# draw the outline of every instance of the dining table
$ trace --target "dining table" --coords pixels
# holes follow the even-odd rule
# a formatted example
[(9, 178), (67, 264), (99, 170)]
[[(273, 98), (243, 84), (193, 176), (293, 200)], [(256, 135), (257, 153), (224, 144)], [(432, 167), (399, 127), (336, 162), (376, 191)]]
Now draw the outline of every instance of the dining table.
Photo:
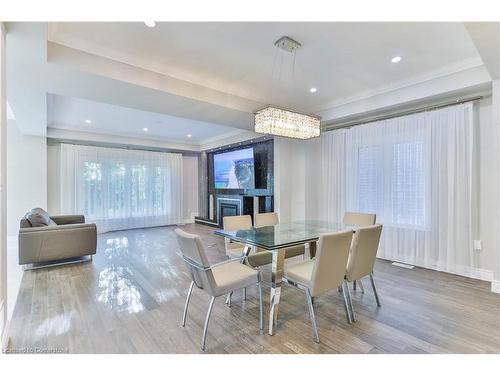
[(221, 229), (215, 230), (215, 234), (223, 237), (228, 241), (242, 243), (244, 246), (242, 262), (253, 251), (255, 252), (257, 248), (261, 251), (267, 251), (272, 253), (271, 272), (270, 307), (269, 316), (269, 335), (273, 335), (276, 327), (278, 316), (282, 282), (285, 259), (287, 248), (298, 245), (308, 244), (310, 257), (314, 257), (318, 240), (321, 235), (348, 230), (356, 231), (356, 227), (338, 223), (315, 220), (306, 220), (304, 221), (294, 221), (282, 223), (274, 226), (269, 226), (240, 230), (227, 230)]

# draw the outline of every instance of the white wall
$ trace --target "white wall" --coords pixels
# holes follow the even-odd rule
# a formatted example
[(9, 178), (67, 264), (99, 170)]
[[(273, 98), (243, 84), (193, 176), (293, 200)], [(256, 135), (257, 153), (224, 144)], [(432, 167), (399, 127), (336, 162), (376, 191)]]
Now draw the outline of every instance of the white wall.
[(9, 119), (7, 129), (7, 228), (8, 238), (7, 247), (8, 318), (12, 315), (23, 273), (22, 268), (18, 263), (17, 235), (19, 228), (19, 222), (26, 212), (35, 207), (47, 208), (47, 173), (46, 154), (47, 150), (45, 137), (26, 135), (21, 133), (15, 121)]
[(50, 213), (55, 215), (60, 214), (60, 185), (59, 176), (60, 150), (60, 146), (55, 144), (49, 144), (47, 147), (47, 211)]
[(283, 138), (279, 137), (275, 137), (274, 142), (274, 188), (275, 192), (274, 201), (275, 211), (279, 213), (281, 223), (282, 222), (305, 219), (305, 199), (306, 195), (305, 188), (305, 150), (303, 141)]
[(6, 104), (6, 66), (5, 62), (6, 40), (4, 23), (0, 21), (0, 343), (3, 350), (5, 343), (7, 320), (7, 249), (6, 200), (6, 173), (7, 169), (6, 164), (6, 140), (7, 134), (6, 129), (7, 125)]
[(17, 235), (19, 228), (19, 221), (27, 211), (35, 207), (47, 208), (47, 152), (46, 137), (25, 135), (20, 132), (15, 121), (9, 121), (7, 129), (7, 191), (8, 197), (7, 208), (8, 236)]
[[(198, 157), (194, 156), (182, 155), (183, 184), (183, 222), (193, 222), (193, 218), (198, 214)], [(47, 146), (47, 203), (48, 207), (47, 211), (52, 214), (60, 214), (60, 189), (59, 174), (60, 152), (60, 144), (51, 144)]]
[(500, 251), (498, 227), (500, 227), (499, 209), (500, 205), (500, 179), (499, 130), (498, 124), (494, 124), (493, 115), (492, 97), (488, 97), (480, 100), (477, 107), (479, 112), (478, 136), (479, 180), (479, 237), (482, 241), (482, 250), (475, 254), (476, 268), (493, 270), (495, 279), (500, 279), (499, 255)]
[(319, 219), (319, 213), (320, 203), (318, 199), (321, 188), (321, 140), (318, 138), (307, 140), (296, 140), (276, 137), (274, 141), (274, 147), (275, 211), (279, 213), (281, 222), (296, 220), (312, 220)]
[(182, 158), (183, 180), (183, 218), (185, 222), (194, 222), (194, 216), (198, 216), (198, 156), (188, 156), (184, 155)]

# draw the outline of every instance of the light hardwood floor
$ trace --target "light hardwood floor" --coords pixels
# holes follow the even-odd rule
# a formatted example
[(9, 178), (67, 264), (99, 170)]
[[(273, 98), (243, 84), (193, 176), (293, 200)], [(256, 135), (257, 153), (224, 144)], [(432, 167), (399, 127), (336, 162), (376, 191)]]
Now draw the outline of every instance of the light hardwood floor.
[[(194, 289), (186, 327), (180, 327), (181, 315), (190, 277), (181, 259), (172, 226), (109, 233), (98, 236), (98, 252), (91, 263), (25, 271), (11, 324), (9, 350), (53, 349), (73, 353), (200, 353), (200, 340), (209, 297), (202, 291)], [(216, 300), (207, 340), (207, 353), (500, 353), (500, 295), (491, 293), (489, 283), (419, 268), (408, 270), (392, 266), (389, 262), (377, 260), (375, 276), (382, 304), (382, 308), (377, 308), (368, 280), (364, 282), (366, 293), (353, 292), (353, 301), (358, 321), (352, 325), (347, 324), (340, 294), (335, 290), (315, 300), (316, 315), (321, 344), (314, 343), (304, 294), (284, 285), (280, 308), (280, 317), (276, 334), (272, 337), (258, 329), (258, 306), (255, 287), (248, 290), (248, 300), (243, 302), (241, 292), (235, 293), (231, 309), (224, 304), (224, 297)], [(188, 231), (201, 235), (212, 262), (223, 260), (223, 240), (213, 235), (210, 227), (191, 224), (183, 227)], [(264, 307), (268, 311), (269, 288), (265, 284)], [(270, 270), (264, 268), (264, 278)]]

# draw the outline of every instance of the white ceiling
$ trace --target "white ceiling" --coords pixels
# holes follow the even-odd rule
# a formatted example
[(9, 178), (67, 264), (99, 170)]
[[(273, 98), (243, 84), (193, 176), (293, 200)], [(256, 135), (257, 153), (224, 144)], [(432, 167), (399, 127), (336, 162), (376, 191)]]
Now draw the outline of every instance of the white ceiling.
[[(48, 38), (54, 42), (201, 85), (263, 103), (271, 102), (309, 112), (317, 112), (336, 102), (362, 93), (443, 72), (482, 63), (463, 23), (392, 23), (388, 22), (370, 23), (266, 23), (158, 23), (155, 28), (146, 27), (143, 23), (52, 23)], [(274, 41), (286, 34), (303, 44), (296, 54), (295, 68), (292, 75), (293, 61), (290, 54), (274, 47)], [(403, 60), (398, 65), (389, 62), (393, 56), (402, 56)], [(316, 94), (309, 94), (309, 88), (315, 86), (318, 90)]]
[[(48, 111), (48, 127), (76, 131), (83, 131), (100, 134), (113, 134), (124, 136), (190, 144), (208, 143), (213, 139), (232, 136), (246, 131), (230, 127), (157, 113), (139, 110), (98, 102), (81, 99), (49, 94), (47, 99)], [(90, 120), (92, 124), (87, 124), (85, 120)], [(144, 132), (144, 128), (149, 129)], [(186, 136), (191, 133), (191, 137)]]
[[(180, 144), (206, 144), (218, 137), (234, 136), (234, 132), (253, 129), (253, 111), (265, 104), (273, 103), (306, 112), (320, 113), (325, 122), (376, 108), (380, 109), (436, 95), (472, 88), (492, 81), (475, 46), (488, 36), (478, 35), (473, 43), (463, 23), (158, 23), (155, 28), (148, 28), (142, 23), (38, 23), (14, 22), (7, 24), (7, 96), (17, 123), (23, 133), (43, 136), (47, 134), (47, 127), (176, 142)], [(273, 41), (285, 34), (301, 42), (302, 46), (297, 52), (293, 77), (290, 56), (273, 46)], [(393, 64), (389, 60), (396, 55), (402, 56), (401, 63)], [(81, 122), (88, 118), (94, 122), (90, 127)], [(308, 92), (312, 85), (319, 90), (314, 94)], [(149, 133), (142, 132), (143, 127), (150, 128)], [(192, 140), (185, 137), (189, 133), (193, 134)]]

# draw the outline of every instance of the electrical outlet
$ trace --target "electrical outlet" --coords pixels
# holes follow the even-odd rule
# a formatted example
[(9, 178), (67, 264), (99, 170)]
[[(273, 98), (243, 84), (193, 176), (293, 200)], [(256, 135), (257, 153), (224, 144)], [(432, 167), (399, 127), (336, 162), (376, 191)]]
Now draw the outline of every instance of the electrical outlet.
[(478, 251), (482, 250), (482, 241), (480, 240), (474, 240), (474, 250)]

